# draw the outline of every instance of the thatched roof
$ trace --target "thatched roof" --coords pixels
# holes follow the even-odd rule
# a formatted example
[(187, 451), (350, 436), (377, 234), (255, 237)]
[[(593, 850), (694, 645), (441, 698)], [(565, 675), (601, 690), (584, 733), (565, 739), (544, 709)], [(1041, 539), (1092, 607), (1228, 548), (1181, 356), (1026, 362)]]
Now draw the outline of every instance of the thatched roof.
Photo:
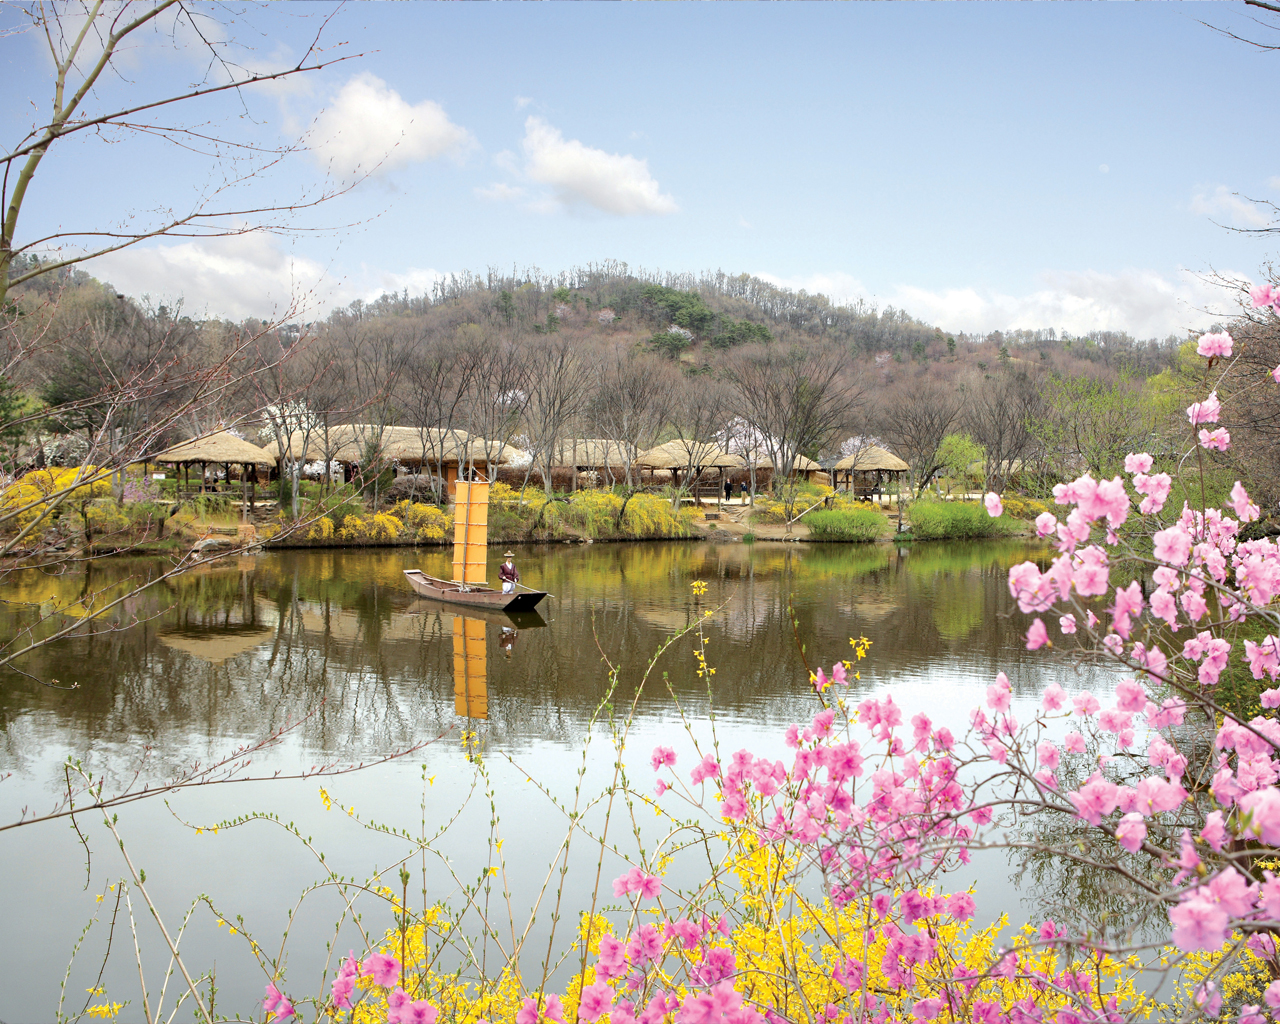
[(636, 449), (627, 442), (608, 439), (563, 439), (552, 453), (551, 466), (556, 467), (571, 467), (578, 466), (592, 468), (621, 467), (636, 459)]
[(835, 465), (835, 470), (876, 471), (909, 471), (909, 465), (894, 454), (879, 446), (868, 446), (855, 454), (839, 461)]
[(637, 465), (659, 469), (677, 469), (690, 467), (742, 469), (748, 465), (741, 456), (724, 452), (715, 442), (695, 442), (683, 440), (674, 440), (644, 452), (636, 460)]
[[(818, 463), (798, 453), (793, 460), (793, 472), (806, 472), (823, 471), (823, 467)], [(755, 463), (758, 469), (774, 469), (771, 458), (765, 457)]]
[[(327, 456), (334, 461), (358, 463), (364, 461), (371, 447), (376, 446), (383, 459), (398, 459), (403, 462), (425, 461), (430, 463), (451, 464), (473, 462), (481, 464), (506, 462), (511, 446), (485, 439), (456, 428), (379, 427), (367, 424), (343, 424), (310, 430), (304, 453), (304, 431), (294, 432), (287, 440), (285, 451), (290, 458), (318, 462)], [(264, 447), (273, 460), (279, 458), (281, 446), (274, 441)]]
[(252, 464), (271, 467), (276, 460), (268, 452), (227, 431), (221, 431), (181, 443), (154, 455), (149, 456), (146, 461), (168, 463), (219, 463), (243, 465)]

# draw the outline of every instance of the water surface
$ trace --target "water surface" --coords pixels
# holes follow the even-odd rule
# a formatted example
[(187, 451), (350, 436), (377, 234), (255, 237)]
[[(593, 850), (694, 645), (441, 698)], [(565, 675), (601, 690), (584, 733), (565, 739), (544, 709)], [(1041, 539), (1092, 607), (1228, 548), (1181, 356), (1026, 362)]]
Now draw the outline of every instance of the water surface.
[[(1089, 672), (1058, 652), (1027, 653), (1022, 641), (1028, 622), (1007, 594), (1007, 567), (1026, 558), (1045, 560), (1046, 549), (1018, 541), (894, 546), (682, 543), (551, 545), (518, 550), (523, 580), (551, 593), (534, 622), (472, 616), (413, 596), (401, 573), (408, 567), (448, 576), (447, 550), (282, 551), (215, 563), (132, 599), (114, 629), (69, 639), (31, 655), (20, 666), (33, 677), (79, 687), (55, 690), (14, 672), (0, 679), (0, 774), (0, 811), (5, 821), (55, 803), (69, 755), (117, 779), (161, 780), (299, 722), (274, 749), (253, 755), (254, 775), (377, 758), (440, 737), (413, 756), (338, 779), (221, 786), (131, 805), (120, 812), (120, 827), (164, 914), (179, 916), (196, 896), (207, 892), (224, 915), (242, 914), (258, 940), (280, 935), (300, 889), (323, 874), (309, 852), (275, 826), (261, 821), (199, 835), (182, 823), (209, 825), (253, 810), (274, 811), (312, 837), (337, 869), (363, 878), (402, 848), (321, 804), (318, 788), (378, 821), (431, 832), (471, 801), (439, 843), (451, 864), (427, 864), (413, 886), (435, 899), (456, 896), (457, 878), (473, 879), (492, 826), (488, 802), (473, 790), (476, 751), (492, 773), (501, 833), (521, 848), (509, 870), (514, 902), (526, 911), (564, 835), (565, 818), (526, 776), (567, 801), (582, 769), (589, 788), (612, 772), (613, 754), (604, 742), (581, 754), (591, 717), (610, 691), (610, 666), (621, 666), (613, 705), (637, 704), (626, 760), (641, 785), (652, 785), (645, 759), (657, 741), (691, 752), (684, 722), (709, 735), (711, 711), (722, 748), (781, 752), (780, 730), (816, 712), (805, 668), (846, 658), (851, 636), (873, 641), (855, 696), (891, 689), (900, 704), (958, 728), (999, 669), (1009, 673), (1019, 700), (1029, 703), (1050, 678), (1079, 687)], [(0, 899), (7, 917), (0, 948), (17, 982), (0, 982), (0, 1022), (50, 1019), (75, 937), (96, 908), (95, 895), (125, 870), (102, 827), (86, 821), (92, 861), (65, 821), (0, 832)], [(241, 946), (204, 911), (195, 917), (182, 946), (198, 970), (218, 962), (221, 1010), (250, 1014), (264, 982)], [(147, 561), (99, 563), (90, 579), (33, 574), (9, 586), (2, 627), (11, 631), (41, 608), (67, 607), (83, 591), (155, 572)], [(290, 939), (290, 981), (314, 992), (339, 906), (335, 896), (308, 901)], [(713, 677), (698, 677), (694, 637), (678, 641), (661, 656), (643, 693), (634, 691), (643, 668), (671, 635), (700, 620)], [(119, 950), (105, 977), (112, 996), (136, 989), (136, 970)], [(67, 986), (81, 1001), (98, 968), (86, 951)], [(569, 901), (587, 891), (595, 868), (584, 861), (570, 871)], [(1009, 888), (995, 884), (989, 914), (1017, 901)], [(139, 919), (147, 952), (159, 951), (153, 926)], [(386, 928), (390, 919), (370, 905), (371, 927)]]

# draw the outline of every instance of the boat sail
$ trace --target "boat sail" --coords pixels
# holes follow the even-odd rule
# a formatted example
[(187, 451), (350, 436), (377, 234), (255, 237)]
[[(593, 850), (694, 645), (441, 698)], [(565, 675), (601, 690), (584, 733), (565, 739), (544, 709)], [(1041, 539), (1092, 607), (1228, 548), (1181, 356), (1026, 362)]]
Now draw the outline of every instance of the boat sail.
[(454, 526), (453, 581), (445, 581), (430, 576), (416, 569), (404, 571), (410, 585), (418, 595), (451, 603), (500, 609), (510, 612), (530, 611), (546, 596), (545, 592), (527, 591), (523, 593), (504, 594), (487, 586), (487, 540), (489, 483), (485, 481), (459, 481), (457, 485)]

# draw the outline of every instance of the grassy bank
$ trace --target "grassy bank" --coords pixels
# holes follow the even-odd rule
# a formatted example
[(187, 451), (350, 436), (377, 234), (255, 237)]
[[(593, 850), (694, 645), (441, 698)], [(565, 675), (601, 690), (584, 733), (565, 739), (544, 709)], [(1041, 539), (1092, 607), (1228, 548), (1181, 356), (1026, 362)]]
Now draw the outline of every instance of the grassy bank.
[(871, 542), (889, 534), (891, 528), (887, 516), (872, 508), (817, 510), (808, 514), (803, 520), (809, 531), (810, 539), (816, 541), (852, 542)]
[(908, 513), (911, 535), (918, 540), (965, 539), (983, 539), (1009, 536), (1026, 530), (1026, 524), (1006, 511), (1001, 517), (992, 518), (981, 503), (972, 502), (921, 500), (911, 504)]

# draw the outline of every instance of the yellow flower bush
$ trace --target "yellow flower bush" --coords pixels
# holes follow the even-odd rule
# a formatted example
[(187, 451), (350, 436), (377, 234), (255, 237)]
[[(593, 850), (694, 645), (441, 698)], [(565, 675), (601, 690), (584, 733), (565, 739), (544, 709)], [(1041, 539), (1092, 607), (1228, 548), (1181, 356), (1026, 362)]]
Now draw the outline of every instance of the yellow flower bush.
[(310, 530), (307, 535), (307, 539), (312, 540), (316, 540), (327, 541), (332, 539), (335, 533), (335, 525), (333, 519), (327, 515), (317, 520)]
[(434, 505), (405, 500), (394, 506), (394, 514), (413, 534), (415, 541), (439, 541), (445, 538), (447, 532), (452, 526), (451, 517)]
[[(105, 478), (93, 480), (97, 472), (94, 466), (60, 467), (32, 470), (0, 493), (0, 515), (16, 514), (16, 518), (6, 525), (16, 525), (19, 531), (44, 516), (56, 516), (65, 508), (77, 509), (84, 501), (110, 494), (110, 482)], [(87, 479), (92, 482), (80, 483)]]
[(351, 541), (393, 541), (399, 538), (404, 529), (404, 523), (393, 515), (383, 512), (364, 517), (349, 515), (345, 518), (342, 528), (338, 532), (341, 539)]

